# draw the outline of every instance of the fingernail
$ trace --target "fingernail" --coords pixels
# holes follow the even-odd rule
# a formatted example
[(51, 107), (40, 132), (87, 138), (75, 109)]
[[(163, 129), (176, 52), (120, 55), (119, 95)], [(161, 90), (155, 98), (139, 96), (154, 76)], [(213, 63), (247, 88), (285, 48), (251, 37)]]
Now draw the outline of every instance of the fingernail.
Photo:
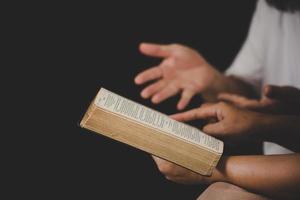
[(159, 97), (158, 96), (154, 96), (152, 99), (153, 104), (154, 103), (158, 103), (159, 101)]
[(147, 92), (143, 91), (142, 90), (141, 95), (143, 98), (148, 98), (148, 96)]
[(177, 105), (177, 109), (180, 110), (182, 110), (183, 109), (183, 105)]
[(138, 77), (137, 76), (134, 80), (136, 84), (140, 84), (141, 83), (141, 79)]

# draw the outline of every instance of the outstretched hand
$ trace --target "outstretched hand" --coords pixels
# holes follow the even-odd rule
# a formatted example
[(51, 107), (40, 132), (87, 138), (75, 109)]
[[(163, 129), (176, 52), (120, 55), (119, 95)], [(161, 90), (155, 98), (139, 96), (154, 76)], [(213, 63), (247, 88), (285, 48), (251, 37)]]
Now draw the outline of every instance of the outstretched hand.
[(243, 96), (227, 93), (223, 93), (218, 96), (219, 100), (222, 100), (232, 104), (238, 107), (261, 112), (277, 114), (296, 114), (296, 115), (300, 114), (300, 90), (296, 88), (289, 86), (282, 86), (266, 85), (263, 90), (263, 96), (260, 100), (253, 99), (249, 99)]
[(142, 43), (140, 46), (140, 51), (144, 54), (150, 56), (162, 58), (162, 62), (157, 66), (152, 67), (142, 72), (135, 77), (135, 84), (143, 84), (147, 82), (155, 80), (156, 81), (142, 90), (141, 95), (144, 98), (151, 98), (153, 103), (159, 103), (176, 94), (181, 92), (181, 98), (176, 106), (179, 110), (183, 109), (187, 106), (194, 95), (205, 90), (210, 86), (214, 80), (220, 73), (211, 66), (199, 53), (192, 49), (182, 45), (175, 44), (165, 45)]

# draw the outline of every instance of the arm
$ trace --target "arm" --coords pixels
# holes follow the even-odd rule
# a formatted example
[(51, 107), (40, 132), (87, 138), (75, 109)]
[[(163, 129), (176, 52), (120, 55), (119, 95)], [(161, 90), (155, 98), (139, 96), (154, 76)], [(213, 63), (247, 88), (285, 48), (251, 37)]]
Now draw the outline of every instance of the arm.
[(154, 80), (154, 82), (141, 91), (141, 96), (144, 98), (151, 98), (153, 103), (159, 103), (172, 96), (181, 93), (181, 98), (176, 107), (181, 110), (186, 107), (194, 95), (201, 93), (206, 100), (215, 101), (219, 92), (228, 92), (235, 93), (249, 97), (253, 97), (254, 91), (250, 85), (232, 76), (225, 76), (217, 70), (202, 57), (199, 53), (192, 49), (178, 44), (164, 45), (142, 43), (140, 46), (140, 51), (145, 55), (163, 58), (162, 62), (157, 66), (148, 69), (142, 72), (135, 77), (135, 84), (143, 84)]
[(297, 199), (300, 197), (300, 154), (291, 154), (287, 155), (277, 155), (267, 156), (263, 155), (247, 156), (229, 156), (227, 157), (223, 156), (214, 170), (212, 176), (203, 176), (187, 169), (164, 160), (156, 157), (154, 159), (160, 171), (164, 174), (167, 179), (178, 183), (189, 184), (211, 184), (215, 182), (227, 182), (246, 189), (255, 193), (258, 193), (277, 198), (290, 199), (291, 196)]
[(263, 89), (262, 98), (258, 100), (256, 99), (250, 99), (236, 94), (224, 93), (219, 94), (218, 99), (231, 103), (238, 107), (266, 113), (280, 114), (299, 115), (300, 111), (299, 105), (300, 99), (300, 90), (297, 88), (289, 86), (285, 86), (265, 85)]
[[(161, 172), (170, 180), (182, 183), (206, 183), (208, 184), (219, 181), (223, 181), (231, 183), (252, 191), (276, 197), (287, 197), (295, 195), (299, 197), (300, 181), (300, 154), (294, 154), (290, 155), (266, 156), (235, 156), (223, 157), (211, 177), (205, 177), (173, 164), (166, 161), (158, 161), (156, 157), (156, 162)], [(195, 119), (215, 119), (217, 122), (206, 125), (203, 129), (206, 133), (225, 139), (257, 139), (262, 140), (266, 139), (273, 140), (277, 139), (283, 141), (281, 133), (286, 133), (287, 128), (293, 134), (283, 138), (289, 138), (288, 144), (299, 144), (295, 138), (300, 129), (299, 122), (299, 118), (292, 116), (273, 116), (236, 108), (225, 103), (219, 103), (211, 105), (202, 105), (200, 108), (171, 116), (175, 119), (181, 121), (187, 121)]]
[(218, 78), (216, 78), (212, 84), (212, 86), (202, 92), (202, 95), (206, 102), (213, 102), (217, 101), (219, 94), (224, 93), (230, 93), (250, 98), (254, 98), (258, 97), (252, 85), (234, 76), (228, 76), (221, 74), (219, 74)]
[[(211, 177), (206, 177), (205, 180), (208, 183), (217, 182), (219, 181), (228, 182), (254, 192), (264, 194), (270, 196), (279, 198), (300, 197), (300, 154), (291, 154), (289, 155), (281, 155), (265, 156), (261, 155), (255, 156), (231, 156), (222, 158), (222, 159)], [(202, 176), (198, 178), (202, 180)]]

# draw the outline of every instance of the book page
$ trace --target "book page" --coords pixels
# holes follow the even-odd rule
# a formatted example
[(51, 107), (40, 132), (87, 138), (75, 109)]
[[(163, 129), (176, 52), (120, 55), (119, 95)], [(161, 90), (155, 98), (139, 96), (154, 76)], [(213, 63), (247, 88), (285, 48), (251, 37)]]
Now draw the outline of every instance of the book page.
[(223, 142), (219, 140), (204, 133), (198, 129), (186, 124), (177, 121), (172, 119), (164, 114), (147, 107), (128, 99), (102, 88), (95, 99), (95, 105), (98, 107), (111, 112), (118, 115), (128, 118), (141, 124), (149, 126), (176, 137), (190, 142), (191, 143), (205, 147), (209, 150), (216, 152), (220, 154), (223, 152)]

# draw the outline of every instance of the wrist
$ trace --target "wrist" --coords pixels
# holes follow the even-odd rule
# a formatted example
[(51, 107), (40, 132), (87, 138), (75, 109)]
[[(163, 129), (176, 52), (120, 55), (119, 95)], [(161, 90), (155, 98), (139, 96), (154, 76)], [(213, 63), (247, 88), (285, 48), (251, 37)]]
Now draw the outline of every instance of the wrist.
[(227, 167), (226, 167), (228, 159), (228, 156), (222, 156), (219, 161), (217, 165), (214, 169), (211, 176), (207, 177), (205, 177), (205, 183), (210, 184), (217, 182), (229, 182), (229, 180), (227, 174)]
[(225, 83), (224, 75), (217, 70), (211, 66), (210, 67), (211, 73), (212, 75), (209, 82), (210, 84), (207, 85), (207, 86), (201, 93), (206, 101), (213, 102), (217, 101), (217, 97), (220, 92), (224, 90), (223, 88), (226, 84)]

